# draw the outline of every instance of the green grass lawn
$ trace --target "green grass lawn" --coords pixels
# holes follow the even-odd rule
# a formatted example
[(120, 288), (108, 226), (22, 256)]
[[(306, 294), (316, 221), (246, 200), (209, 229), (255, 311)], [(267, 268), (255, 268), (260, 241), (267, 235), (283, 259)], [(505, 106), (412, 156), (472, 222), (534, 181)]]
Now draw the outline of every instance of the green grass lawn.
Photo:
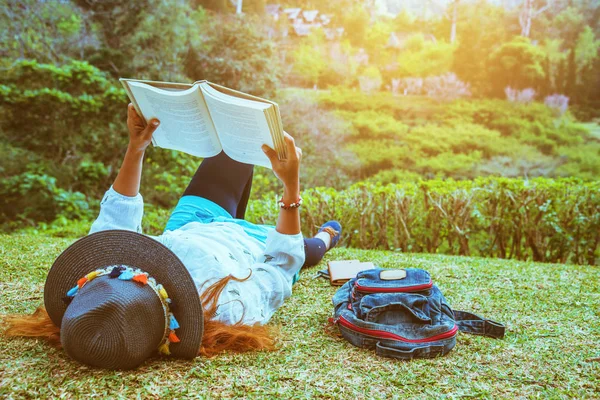
[[(80, 397), (84, 396), (141, 397), (184, 397), (338, 398), (357, 399), (370, 398), (507, 397), (600, 398), (600, 272), (599, 267), (545, 264), (489, 259), (342, 249), (337, 249), (328, 254), (328, 259), (354, 258), (373, 261), (384, 267), (419, 267), (429, 270), (453, 307), (472, 311), (507, 324), (507, 336), (502, 340), (459, 334), (456, 348), (447, 357), (407, 362), (376, 357), (372, 351), (355, 348), (342, 339), (326, 333), (327, 319), (332, 312), (331, 297), (335, 290), (325, 280), (313, 278), (318, 267), (307, 270), (294, 289), (294, 293), (271, 322), (280, 326), (280, 348), (269, 353), (227, 354), (212, 359), (198, 358), (192, 361), (151, 360), (134, 372), (115, 372), (92, 369), (71, 361), (64, 353), (36, 340), (0, 338), (0, 397)], [(0, 313), (32, 312), (42, 301), (45, 275), (55, 257), (74, 240), (32, 235), (0, 235), (0, 289), (2, 293)]]

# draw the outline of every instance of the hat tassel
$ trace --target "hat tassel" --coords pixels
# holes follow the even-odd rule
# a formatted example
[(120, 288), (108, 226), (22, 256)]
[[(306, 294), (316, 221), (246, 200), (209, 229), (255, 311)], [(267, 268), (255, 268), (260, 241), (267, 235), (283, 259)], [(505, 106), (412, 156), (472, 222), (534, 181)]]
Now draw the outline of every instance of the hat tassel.
[(159, 352), (162, 354), (166, 355), (170, 355), (171, 353), (169, 347), (169, 341), (167, 341), (159, 347)]

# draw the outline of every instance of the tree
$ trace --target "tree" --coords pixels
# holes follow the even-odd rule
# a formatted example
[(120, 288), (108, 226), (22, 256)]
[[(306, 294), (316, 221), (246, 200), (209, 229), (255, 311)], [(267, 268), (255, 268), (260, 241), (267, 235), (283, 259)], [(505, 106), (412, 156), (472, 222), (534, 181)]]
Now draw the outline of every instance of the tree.
[(348, 12), (343, 15), (342, 25), (344, 28), (344, 33), (354, 47), (363, 47), (365, 43), (367, 28), (369, 24), (370, 18), (369, 14), (363, 6), (356, 5)]
[(366, 33), (366, 42), (369, 55), (369, 60), (377, 65), (385, 65), (389, 63), (392, 55), (387, 47), (390, 36), (394, 28), (391, 20), (382, 18), (368, 27)]
[(202, 30), (203, 14), (202, 10), (193, 12), (188, 3), (177, 0), (146, 0), (127, 2), (116, 0), (74, 0), (84, 11), (85, 18), (98, 26), (101, 45), (90, 52), (86, 59), (91, 63), (103, 70), (108, 71), (115, 77), (124, 76), (133, 76), (140, 78), (163, 80), (176, 80), (185, 79), (182, 70), (183, 59), (187, 53), (190, 41), (194, 40)]
[(70, 3), (64, 2), (42, 2), (35, 0), (6, 0), (0, 7), (0, 24), (3, 28), (0, 31), (0, 56), (12, 59), (36, 59), (42, 62), (63, 63), (71, 57), (85, 58), (84, 50), (88, 43), (94, 42), (95, 36), (79, 8)]
[(441, 75), (447, 72), (451, 69), (453, 62), (453, 55), (455, 48), (453, 45), (442, 41), (433, 42), (427, 41), (422, 34), (414, 34), (405, 41), (403, 48), (398, 57), (398, 64), (397, 77), (426, 77), (430, 76)]
[(460, 0), (455, 0), (453, 1), (452, 12), (452, 21), (450, 37), (450, 43), (454, 43), (456, 39), (457, 22), (458, 16), (458, 8)]
[(529, 37), (531, 32), (532, 20), (548, 9), (551, 5), (547, 4), (536, 10), (536, 0), (524, 0), (521, 12), (519, 16), (519, 22), (521, 26), (521, 36), (525, 37)]
[(562, 69), (567, 58), (567, 52), (561, 50), (562, 40), (558, 39), (545, 39), (541, 47), (545, 53), (546, 60), (545, 61), (545, 73), (547, 81), (546, 88), (546, 93), (550, 94), (555, 93), (562, 93), (564, 82), (564, 76), (561, 76)]
[(249, 15), (240, 16), (234, 15), (213, 16), (203, 28), (211, 34), (202, 38), (190, 48), (185, 64), (185, 72), (192, 80), (205, 79), (239, 90), (261, 96), (273, 96), (279, 83), (280, 63), (272, 41), (263, 34), (261, 21)]
[[(492, 79), (487, 68), (487, 58), (494, 50), (508, 39), (508, 35), (505, 10), (501, 7), (494, 6), (486, 2), (479, 2), (475, 4), (460, 4), (458, 13), (463, 21), (457, 32), (457, 42), (458, 46), (455, 51), (452, 69), (462, 81), (470, 82), (473, 93), (480, 95), (489, 93)], [(477, 23), (468, 23), (476, 19)], [(442, 32), (448, 32), (445, 26)]]
[(319, 78), (327, 66), (327, 61), (321, 49), (313, 45), (307, 44), (299, 44), (292, 53), (293, 63), (293, 71), (303, 79), (311, 86), (315, 86), (318, 84)]
[(488, 61), (489, 76), (493, 78), (492, 85), (494, 94), (499, 96), (503, 94), (505, 88), (509, 86), (514, 89), (538, 88), (545, 76), (543, 65), (545, 57), (543, 50), (533, 45), (529, 39), (524, 37), (514, 37), (513, 40), (502, 45), (489, 56)]
[(580, 34), (575, 45), (575, 62), (577, 70), (577, 77), (578, 83), (582, 83), (584, 72), (592, 67), (595, 61), (598, 57), (598, 51), (600, 47), (600, 40), (596, 40), (594, 33), (590, 26), (586, 26)]

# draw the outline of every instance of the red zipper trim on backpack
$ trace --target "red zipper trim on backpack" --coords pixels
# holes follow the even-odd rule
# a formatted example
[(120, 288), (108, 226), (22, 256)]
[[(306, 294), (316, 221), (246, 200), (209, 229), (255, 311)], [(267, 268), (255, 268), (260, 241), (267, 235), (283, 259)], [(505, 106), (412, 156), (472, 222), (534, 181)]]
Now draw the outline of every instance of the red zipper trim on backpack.
[(423, 339), (408, 339), (403, 337), (386, 331), (376, 330), (359, 327), (348, 321), (342, 316), (340, 316), (337, 322), (351, 330), (371, 336), (378, 338), (388, 339), (401, 341), (411, 343), (417, 343), (432, 342), (448, 338), (453, 336), (458, 332), (458, 327), (455, 325), (450, 331), (427, 338)]
[(371, 293), (386, 292), (406, 292), (422, 290), (431, 288), (434, 285), (431, 279), (429, 283), (425, 284), (403, 287), (390, 288), (388, 287), (372, 287), (362, 286), (355, 282), (355, 289), (359, 291)]

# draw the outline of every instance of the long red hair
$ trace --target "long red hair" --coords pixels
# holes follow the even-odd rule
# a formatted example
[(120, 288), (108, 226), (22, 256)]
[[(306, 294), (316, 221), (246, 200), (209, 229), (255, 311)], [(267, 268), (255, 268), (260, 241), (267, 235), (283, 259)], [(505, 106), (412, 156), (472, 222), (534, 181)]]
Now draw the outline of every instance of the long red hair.
[[(208, 357), (213, 357), (224, 351), (243, 352), (257, 350), (271, 350), (275, 349), (274, 328), (259, 324), (245, 325), (240, 321), (232, 325), (213, 319), (218, 306), (217, 300), (225, 287), (231, 280), (240, 282), (249, 278), (238, 278), (230, 275), (210, 285), (201, 296), (204, 315), (204, 332), (199, 354)], [(44, 307), (40, 306), (32, 315), (7, 315), (3, 317), (4, 323), (8, 327), (3, 333), (8, 336), (40, 337), (45, 339), (54, 346), (60, 347), (60, 328), (53, 323)]]

